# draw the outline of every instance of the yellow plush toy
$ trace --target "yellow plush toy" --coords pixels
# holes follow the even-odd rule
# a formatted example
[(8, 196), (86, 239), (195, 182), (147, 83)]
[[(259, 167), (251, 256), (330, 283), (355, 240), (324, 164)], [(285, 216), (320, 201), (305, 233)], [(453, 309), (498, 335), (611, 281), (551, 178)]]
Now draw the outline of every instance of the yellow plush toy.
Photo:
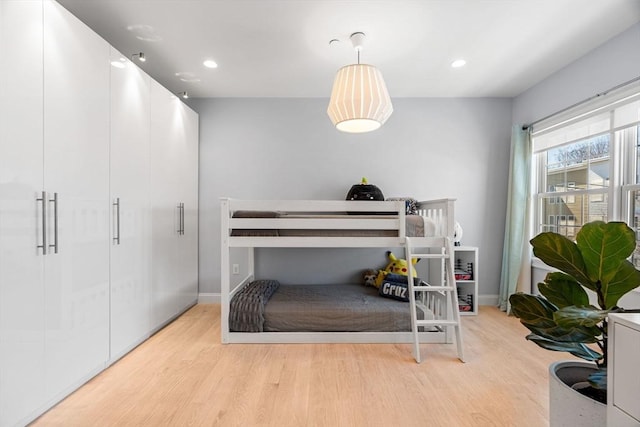
[[(375, 280), (375, 286), (379, 288), (387, 275), (388, 274), (394, 274), (406, 276), (408, 275), (408, 265), (406, 259), (398, 259), (391, 251), (387, 251), (387, 256), (390, 262), (384, 270), (379, 270), (378, 274)], [(412, 259), (412, 264), (414, 265), (418, 262), (417, 258)], [(413, 268), (413, 277), (417, 276), (416, 270)]]
[[(387, 251), (387, 255), (390, 261), (390, 263), (386, 266), (385, 270), (390, 273), (407, 276), (408, 274), (408, 265), (406, 259), (400, 259), (396, 258), (394, 254), (390, 251)], [(412, 265), (416, 264), (419, 259), (415, 258), (412, 261)], [(415, 269), (413, 269), (413, 277), (417, 276)]]

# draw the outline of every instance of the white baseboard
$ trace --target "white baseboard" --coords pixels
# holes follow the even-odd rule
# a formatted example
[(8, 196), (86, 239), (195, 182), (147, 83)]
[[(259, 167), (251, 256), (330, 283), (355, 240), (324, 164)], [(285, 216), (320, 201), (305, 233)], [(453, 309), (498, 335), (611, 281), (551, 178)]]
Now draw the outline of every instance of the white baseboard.
[(478, 295), (478, 305), (491, 306), (498, 306), (499, 296), (500, 295)]
[(198, 298), (198, 303), (201, 304), (209, 304), (220, 303), (221, 301), (221, 297), (220, 293), (199, 293)]

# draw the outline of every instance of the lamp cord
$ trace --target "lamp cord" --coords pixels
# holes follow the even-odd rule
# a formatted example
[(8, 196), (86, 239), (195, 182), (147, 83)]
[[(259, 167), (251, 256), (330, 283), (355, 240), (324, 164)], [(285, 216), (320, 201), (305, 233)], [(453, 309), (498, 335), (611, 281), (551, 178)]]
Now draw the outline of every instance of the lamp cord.
[(360, 50), (357, 50), (357, 62), (359, 66), (360, 63)]

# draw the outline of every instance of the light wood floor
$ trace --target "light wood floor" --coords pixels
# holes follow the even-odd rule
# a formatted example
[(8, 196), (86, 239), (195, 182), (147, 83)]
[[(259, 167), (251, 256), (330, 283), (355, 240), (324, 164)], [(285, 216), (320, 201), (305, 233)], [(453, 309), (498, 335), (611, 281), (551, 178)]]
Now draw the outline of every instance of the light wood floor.
[(548, 425), (547, 367), (551, 361), (569, 358), (566, 354), (546, 351), (523, 339), (527, 331), (514, 319), (492, 307), (482, 307), (478, 316), (462, 317), (467, 363), (458, 362), (454, 344), (425, 344), (421, 347), (425, 360), (419, 365), (412, 359), (409, 344), (220, 344), (220, 305), (197, 305), (34, 422), (35, 426), (350, 426), (499, 426), (537, 427)]

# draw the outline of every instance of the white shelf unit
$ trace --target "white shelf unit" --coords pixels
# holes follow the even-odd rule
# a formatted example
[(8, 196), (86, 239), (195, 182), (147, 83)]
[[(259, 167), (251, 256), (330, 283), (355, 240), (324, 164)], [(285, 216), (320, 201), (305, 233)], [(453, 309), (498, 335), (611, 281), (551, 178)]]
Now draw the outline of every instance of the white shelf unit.
[(465, 312), (460, 305), (460, 315), (477, 315), (478, 311), (478, 248), (469, 246), (454, 246), (454, 253), (455, 254), (454, 263), (456, 273), (460, 269), (467, 273), (470, 273), (470, 279), (456, 279), (456, 285), (458, 289), (458, 297), (463, 300), (467, 295), (470, 299), (470, 305), (471, 309)]
[(640, 408), (637, 403), (640, 399), (640, 375), (638, 371), (638, 360), (640, 360), (640, 313), (613, 313), (608, 316), (608, 349), (609, 357), (607, 378), (608, 384), (607, 426), (618, 427), (636, 426), (640, 425)]

